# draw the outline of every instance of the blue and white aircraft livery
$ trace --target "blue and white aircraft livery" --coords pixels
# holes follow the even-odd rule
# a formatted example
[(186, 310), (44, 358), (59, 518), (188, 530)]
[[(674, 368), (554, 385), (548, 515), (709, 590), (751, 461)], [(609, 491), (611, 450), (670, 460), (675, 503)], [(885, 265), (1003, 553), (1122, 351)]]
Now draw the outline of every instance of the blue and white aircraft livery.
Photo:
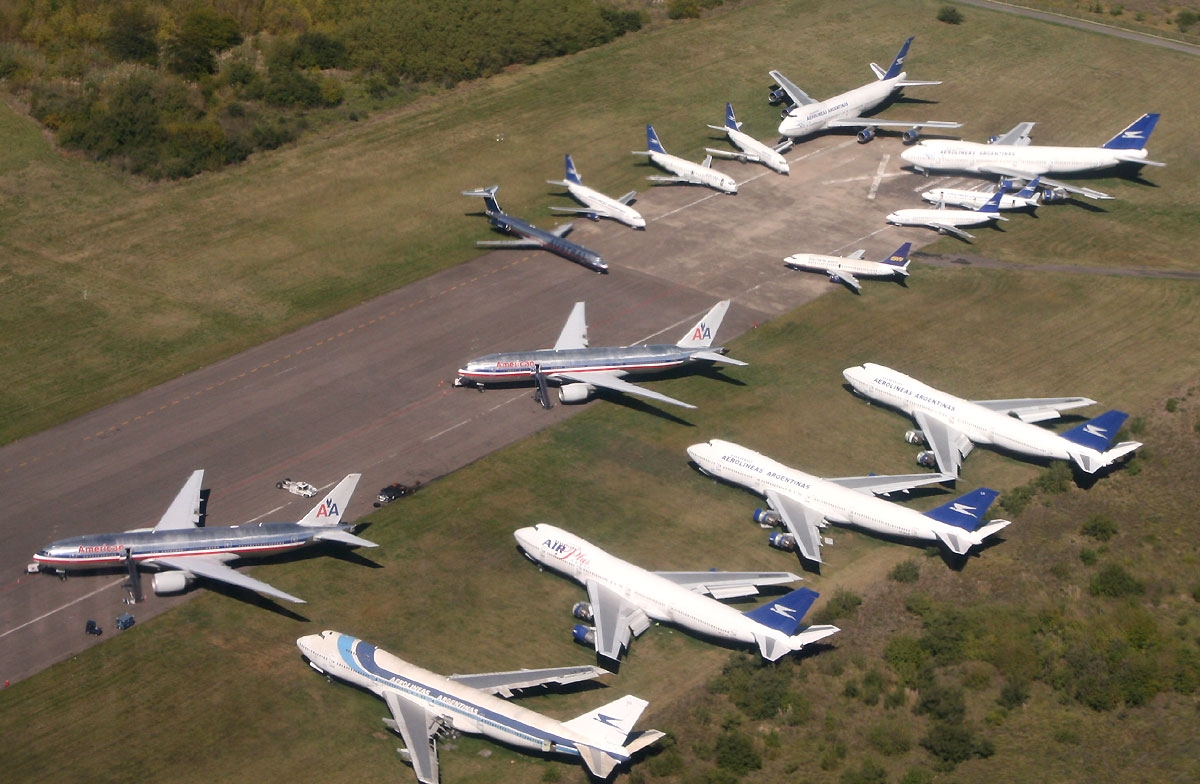
[(903, 284), (908, 275), (909, 257), (911, 243), (907, 241), (882, 261), (863, 260), (865, 249), (858, 249), (848, 256), (842, 257), (808, 253), (794, 254), (784, 259), (785, 265), (793, 269), (826, 273), (832, 283), (843, 283), (857, 294), (861, 293), (862, 286), (856, 277), (891, 278)]
[(921, 465), (936, 462), (939, 472), (957, 478), (962, 461), (977, 444), (988, 444), (1007, 451), (1036, 458), (1069, 460), (1090, 475), (1114, 463), (1140, 447), (1141, 443), (1133, 441), (1112, 444), (1127, 415), (1123, 412), (1111, 410), (1060, 435), (1031, 423), (1057, 418), (1062, 411), (1095, 404), (1094, 400), (1082, 397), (1030, 398), (970, 401), (943, 392), (885, 366), (868, 363), (846, 369), (842, 375), (858, 395), (897, 409), (913, 418), (919, 429), (908, 431), (904, 436), (909, 443), (929, 445), (930, 450), (917, 455)]
[(559, 754), (580, 759), (593, 776), (607, 779), (618, 765), (629, 762), (632, 755), (664, 736), (658, 729), (634, 732), (633, 727), (649, 703), (630, 695), (564, 723), (505, 701), (516, 690), (551, 684), (567, 684), (608, 674), (595, 666), (582, 666), (464, 675), (442, 676), (405, 661), (365, 641), (329, 630), (297, 639), (298, 648), (313, 670), (370, 691), (385, 700), (392, 717), (384, 722), (401, 736), (406, 747), (405, 759), (411, 763), (420, 784), (439, 784), (439, 768), (436, 741), (438, 734), (451, 731), (482, 735), (525, 751)]
[(582, 208), (551, 206), (550, 210), (556, 212), (579, 214), (596, 222), (603, 216), (628, 225), (636, 229), (645, 229), (646, 221), (631, 205), (638, 192), (632, 191), (616, 199), (607, 196), (583, 184), (570, 154), (565, 154), (565, 179), (560, 181), (549, 180), (548, 184), (564, 187), (572, 197), (586, 206)]
[(821, 529), (831, 522), (887, 536), (941, 543), (956, 555), (964, 555), (1010, 523), (996, 519), (983, 524), (983, 516), (998, 493), (983, 487), (924, 514), (876, 497), (946, 480), (948, 476), (924, 474), (891, 476), (870, 476), (823, 479), (786, 466), (759, 453), (733, 443), (716, 439), (689, 447), (687, 452), (701, 473), (745, 487), (766, 498), (772, 511), (756, 510), (753, 519), (766, 526), (782, 525), (788, 533), (771, 535), (768, 542), (779, 549), (796, 550), (806, 560), (820, 563)]
[(777, 71), (768, 72), (776, 84), (771, 87), (768, 100), (771, 105), (788, 102), (781, 114), (780, 135), (792, 140), (830, 128), (861, 128), (857, 136), (860, 142), (865, 143), (873, 139), (878, 128), (904, 128), (903, 139), (906, 144), (916, 140), (922, 128), (951, 129), (961, 127), (962, 123), (939, 121), (916, 122), (885, 120), (864, 115), (879, 106), (904, 87), (942, 84), (940, 81), (909, 81), (902, 67), (913, 37), (909, 37), (903, 44), (892, 64), (886, 71), (875, 63), (869, 64), (876, 76), (876, 81), (822, 101), (815, 100)]
[(886, 221), (894, 225), (926, 227), (936, 230), (940, 234), (952, 234), (963, 239), (972, 239), (975, 237), (961, 227), (988, 224), (998, 220), (1009, 220), (999, 213), (999, 204), (1005, 194), (998, 190), (979, 208), (970, 210), (945, 209), (944, 203), (939, 202), (935, 208), (909, 208), (896, 210), (886, 216)]
[(671, 173), (672, 176), (648, 176), (647, 180), (672, 184), (702, 185), (729, 194), (736, 194), (739, 186), (732, 177), (711, 168), (712, 155), (708, 155), (702, 163), (695, 163), (667, 153), (651, 124), (646, 127), (647, 141), (647, 151), (635, 151), (631, 154), (648, 156), (653, 164)]
[(790, 170), (789, 164), (780, 151), (791, 147), (792, 142), (788, 141), (775, 147), (768, 146), (741, 130), (742, 123), (737, 121), (732, 104), (727, 102), (726, 107), (726, 121), (724, 126), (708, 125), (711, 129), (725, 132), (730, 142), (738, 148), (739, 152), (733, 152), (712, 148), (706, 148), (706, 152), (712, 155), (734, 159), (743, 162), (761, 163), (774, 171), (783, 174), (788, 174)]
[[(922, 198), (931, 203), (949, 205), (971, 209), (977, 209), (983, 206), (994, 196), (995, 192), (943, 187), (936, 187), (922, 193)], [(1042, 194), (1040, 189), (1041, 181), (1040, 175), (1035, 177), (1015, 193), (1008, 193), (1008, 187), (1013, 181), (1003, 180), (997, 190), (1001, 192), (1001, 198), (997, 206), (999, 210), (1034, 209), (1041, 204)]]
[(616, 662), (633, 637), (644, 633), (654, 621), (671, 623), (706, 636), (757, 646), (763, 658), (772, 661), (840, 631), (837, 627), (826, 625), (802, 627), (802, 619), (819, 594), (807, 588), (798, 589), (744, 614), (716, 599), (756, 595), (758, 586), (783, 584), (801, 579), (795, 574), (783, 572), (650, 572), (616, 557), (576, 535), (545, 523), (517, 530), (514, 535), (522, 551), (533, 562), (550, 567), (585, 585), (589, 601), (576, 604), (573, 613), (579, 619), (594, 622), (594, 628), (577, 624), (573, 633), (577, 641), (594, 645), (597, 655)]
[(303, 600), (230, 568), (227, 563), (244, 556), (272, 555), (327, 540), (353, 546), (370, 547), (378, 546), (351, 533), (354, 526), (340, 522), (361, 474), (348, 475), (299, 522), (272, 523), (268, 522), (219, 527), (199, 527), (203, 469), (194, 472), (155, 527), (119, 533), (83, 535), (56, 541), (34, 554), (34, 560), (43, 568), (63, 572), (110, 567), (128, 567), (136, 587), (137, 568), (150, 566), (159, 570), (153, 577), (153, 589), (157, 595), (182, 592), (198, 577), (226, 583), (301, 604)]
[(598, 388), (638, 396), (686, 408), (694, 406), (623, 380), (625, 376), (661, 373), (674, 369), (710, 367), (714, 362), (741, 366), (747, 363), (724, 356), (725, 349), (711, 345), (730, 304), (729, 299), (718, 303), (674, 345), (662, 344), (621, 347), (589, 347), (584, 302), (576, 303), (553, 349), (491, 354), (470, 361), (458, 371), (454, 386), (473, 386), (483, 389), (487, 384), (535, 383), (535, 398), (547, 409), (551, 407), (549, 384), (559, 384), (559, 400), (565, 404), (586, 402)]
[(476, 247), (519, 249), (543, 249), (600, 273), (607, 273), (608, 265), (599, 254), (578, 244), (565, 239), (565, 235), (573, 229), (573, 224), (567, 223), (550, 230), (541, 229), (522, 219), (504, 213), (495, 197), (499, 187), (494, 185), (487, 188), (461, 192), (464, 196), (482, 197), (485, 201), (485, 214), (490, 224), (497, 230), (518, 236), (523, 239), (506, 241), (476, 241)]
[[(1145, 147), (1160, 115), (1148, 112), (1099, 147), (1063, 147), (1031, 145), (1029, 135), (1034, 123), (1022, 123), (1000, 138), (984, 143), (949, 140), (926, 140), (903, 152), (900, 157), (919, 171), (955, 171), (997, 175), (1025, 180), (1041, 175), (1056, 173), (1074, 173), (1110, 168), (1123, 164), (1163, 166), (1161, 162), (1148, 160)], [(1089, 188), (1072, 186), (1043, 176), (1041, 182), (1056, 189), (1095, 199), (1111, 199), (1109, 195)]]

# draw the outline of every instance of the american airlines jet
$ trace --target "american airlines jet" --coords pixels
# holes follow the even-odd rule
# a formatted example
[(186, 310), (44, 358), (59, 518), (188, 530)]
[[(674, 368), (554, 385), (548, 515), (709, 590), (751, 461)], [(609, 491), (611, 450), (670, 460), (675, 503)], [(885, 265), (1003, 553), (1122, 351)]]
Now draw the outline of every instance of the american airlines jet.
[(736, 194), (739, 186), (732, 177), (711, 168), (712, 155), (708, 155), (702, 163), (695, 163), (667, 153), (651, 124), (646, 127), (648, 149), (644, 151), (635, 151), (631, 154), (648, 156), (653, 164), (669, 172), (672, 176), (648, 175), (647, 180), (664, 183), (701, 185), (730, 194)]
[(646, 222), (639, 212), (630, 206), (638, 192), (632, 191), (616, 199), (612, 198), (584, 185), (570, 154), (565, 154), (565, 179), (560, 181), (551, 180), (546, 183), (564, 187), (572, 197), (586, 206), (582, 208), (551, 206), (550, 210), (556, 212), (579, 214), (591, 220), (607, 217), (637, 229), (645, 229)]
[(918, 461), (925, 465), (935, 461), (940, 472), (957, 478), (962, 461), (977, 444), (991, 445), (1007, 451), (1031, 457), (1070, 460), (1089, 475), (1111, 465), (1140, 447), (1141, 443), (1134, 441), (1112, 443), (1128, 415), (1113, 409), (1060, 435), (1031, 423), (1058, 418), (1062, 411), (1095, 404), (1093, 400), (1084, 397), (1030, 398), (991, 400), (966, 400), (935, 389), (909, 376), (882, 365), (869, 363), (845, 369), (843, 376), (857, 394), (894, 408), (913, 418), (919, 429), (907, 431), (905, 438), (911, 444), (928, 444), (931, 450), (918, 455)]

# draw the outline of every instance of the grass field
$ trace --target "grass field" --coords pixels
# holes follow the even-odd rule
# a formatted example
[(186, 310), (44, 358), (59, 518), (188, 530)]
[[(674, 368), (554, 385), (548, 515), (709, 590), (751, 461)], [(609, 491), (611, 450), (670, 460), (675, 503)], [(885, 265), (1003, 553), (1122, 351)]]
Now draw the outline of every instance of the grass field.
[[(1200, 286), (1190, 282), (919, 267), (909, 290), (822, 299), (734, 342), (730, 353), (752, 364), (726, 372), (746, 387), (685, 378), (655, 386), (698, 405), (691, 428), (616, 405), (595, 404), (583, 415), (442, 480), (370, 517), (375, 569), (344, 557), (271, 565), (271, 584), (310, 598), (303, 621), (212, 592), (0, 693), (0, 767), (12, 781), (408, 780), (378, 699), (328, 683), (301, 663), (293, 639), (326, 627), (353, 633), (438, 672), (465, 672), (586, 662), (588, 653), (569, 641), (570, 607), (583, 589), (535, 568), (514, 551), (512, 530), (549, 520), (651, 569), (795, 569), (793, 557), (770, 549), (748, 515), (759, 499), (704, 479), (686, 464), (687, 444), (725, 437), (822, 476), (913, 470), (902, 416), (870, 407), (841, 389), (841, 369), (866, 360), (882, 362), (966, 397), (1086, 394), (1140, 418), (1138, 467), (1033, 503), (994, 546), (956, 572), (919, 550), (836, 530), (825, 571), (809, 580), (826, 598), (843, 588), (864, 598), (830, 649), (766, 670), (807, 707), (797, 721), (753, 720), (707, 687), (725, 663), (749, 658), (661, 626), (648, 631), (607, 689), (525, 698), (525, 705), (565, 719), (628, 692), (652, 700), (643, 724), (671, 731), (676, 747), (631, 769), (630, 781), (730, 781), (713, 759), (720, 734), (743, 730), (765, 758), (743, 781), (840, 781), (875, 764), (889, 781), (1086, 780), (1188, 781), (1197, 778), (1196, 695), (1167, 691), (1140, 706), (1096, 712), (1035, 679), (1022, 706), (1000, 713), (994, 704), (1003, 682), (981, 647), (1047, 650), (1061, 629), (1108, 628), (1119, 642), (1129, 617), (1150, 618), (1152, 646), (1197, 646), (1195, 466), (1200, 405)], [(761, 136), (775, 115), (762, 101), (764, 70), (775, 65), (819, 96), (863, 82), (865, 61), (889, 58), (905, 32), (918, 34), (909, 70), (914, 78), (947, 78), (934, 105), (896, 106), (891, 113), (966, 119), (971, 139), (1035, 118), (1040, 141), (1099, 142), (1148, 108), (1165, 112), (1150, 151), (1169, 166), (1150, 173), (1155, 186), (1100, 181), (1120, 197), (1104, 214), (1054, 212), (1055, 235), (1022, 226), (981, 240), (973, 251), (1005, 260), (1192, 269), (1198, 230), (1195, 155), (1183, 119), (1196, 116), (1193, 59), (975, 11), (959, 29), (932, 23), (938, 4), (755, 4), (735, 7), (701, 23), (652, 29), (595, 52), (507, 74), (214, 176), (153, 188), (50, 153), (27, 123), (0, 110), (0, 175), (4, 326), (34, 338), (4, 345), (3, 432), (10, 438), (464, 258), (485, 227), (464, 217), (457, 190), (499, 180), (512, 210), (540, 219), (560, 150), (571, 145), (590, 182), (615, 191), (637, 180), (628, 159), (648, 118), (688, 156), (704, 145), (697, 123), (715, 120), (726, 97)], [(967, 714), (996, 752), (940, 773), (916, 742), (929, 720), (913, 714), (914, 694), (892, 709), (850, 695), (875, 668), (892, 689), (899, 682), (881, 658), (889, 638), (921, 629), (906, 605), (913, 592), (1014, 622), (1008, 637), (973, 636), (964, 661), (941, 668), (939, 677), (965, 685)], [(527, 757), (471, 738), (440, 745), (445, 782), (586, 781), (579, 767)], [(1009, 489), (1037, 478), (1040, 468), (979, 449), (968, 458), (959, 486)], [(1090, 598), (1087, 584), (1105, 563), (1119, 563), (1148, 585), (1140, 599)], [(1100, 510), (1114, 520), (1119, 533), (1102, 547), (1080, 537), (1080, 523)], [(900, 586), (885, 575), (906, 558), (919, 562), (920, 580)], [(883, 735), (908, 735), (908, 749), (863, 741)], [(1053, 628), (1026, 637), (1031, 616)], [(1097, 550), (1092, 566), (1079, 559), (1083, 547)]]

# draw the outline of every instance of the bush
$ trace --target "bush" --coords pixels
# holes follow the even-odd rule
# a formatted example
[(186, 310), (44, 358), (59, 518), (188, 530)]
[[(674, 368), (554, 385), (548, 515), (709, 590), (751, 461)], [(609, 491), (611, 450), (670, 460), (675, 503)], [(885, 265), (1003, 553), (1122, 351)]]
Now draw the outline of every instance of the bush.
[(1012, 710), (1023, 705), (1029, 699), (1029, 690), (1027, 685), (1019, 680), (1009, 679), (1003, 686), (999, 695), (997, 701), (1001, 706), (1008, 710)]
[(908, 724), (904, 722), (893, 720), (889, 720), (872, 725), (867, 729), (866, 739), (869, 744), (885, 756), (898, 756), (906, 753), (912, 748), (913, 740)]
[(845, 771), (840, 778), (841, 784), (886, 784), (888, 777), (886, 769), (871, 759), (864, 759), (857, 768)]
[(268, 104), (278, 107), (316, 107), (322, 103), (322, 94), (321, 85), (301, 72), (287, 69), (277, 69), (270, 72), (265, 90), (264, 99)]
[(1097, 552), (1095, 550), (1088, 548), (1081, 548), (1079, 555), (1079, 558), (1082, 563), (1087, 566), (1091, 566), (1095, 564), (1098, 558)]
[(744, 732), (736, 729), (724, 732), (717, 739), (715, 747), (715, 756), (717, 766), (738, 775), (762, 768), (762, 756), (755, 746), (753, 738)]
[(1089, 593), (1094, 596), (1103, 596), (1118, 598), (1126, 596), (1141, 595), (1145, 589), (1144, 585), (1118, 564), (1110, 564), (1105, 566), (1094, 576), (1089, 585)]
[(884, 653), (884, 659), (900, 679), (905, 683), (913, 686), (917, 682), (918, 676), (929, 657), (926, 651), (917, 639), (903, 635), (897, 635), (889, 640), (885, 646)]
[(1081, 528), (1081, 533), (1102, 542), (1110, 540), (1118, 532), (1115, 523), (1105, 515), (1097, 514), (1092, 516), (1085, 522)]
[(976, 738), (973, 730), (963, 722), (952, 723), (944, 721), (936, 721), (921, 740), (921, 746), (947, 766), (951, 767), (974, 757), (986, 758), (994, 754), (994, 745), (986, 739)]
[(914, 559), (907, 559), (894, 567), (889, 573), (889, 579), (896, 582), (903, 583), (914, 583), (919, 579), (920, 571), (919, 565)]
[(917, 703), (913, 709), (915, 713), (930, 715), (934, 720), (949, 723), (961, 723), (965, 716), (966, 708), (964, 693), (962, 689), (949, 686), (937, 681), (933, 681), (924, 685), (920, 688)]
[(114, 9), (110, 17), (110, 29), (104, 39), (105, 49), (114, 59), (152, 65), (156, 65), (158, 61), (158, 46), (156, 38), (157, 26), (153, 17), (141, 6), (122, 5)]
[(962, 24), (964, 20), (962, 13), (955, 6), (945, 5), (940, 8), (937, 14), (937, 20), (944, 23), (956, 25)]
[(830, 624), (840, 619), (852, 616), (862, 602), (861, 597), (847, 590), (839, 589), (827, 602), (824, 607), (813, 615), (813, 622), (817, 624)]

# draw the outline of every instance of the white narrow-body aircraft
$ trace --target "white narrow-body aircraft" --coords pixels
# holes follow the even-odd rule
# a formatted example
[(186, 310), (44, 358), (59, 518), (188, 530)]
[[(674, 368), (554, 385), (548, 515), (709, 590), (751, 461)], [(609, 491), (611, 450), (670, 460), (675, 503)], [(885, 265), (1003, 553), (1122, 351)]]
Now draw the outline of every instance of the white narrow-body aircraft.
[(1026, 180), (1042, 174), (1042, 184), (1062, 191), (1079, 194), (1092, 199), (1108, 199), (1112, 197), (1102, 192), (1049, 179), (1043, 175), (1077, 173), (1106, 169), (1125, 164), (1137, 166), (1163, 166), (1160, 162), (1148, 160), (1145, 147), (1160, 115), (1148, 112), (1099, 147), (1073, 147), (1032, 145), (1029, 135), (1034, 123), (1021, 123), (1006, 134), (986, 143), (949, 140), (925, 140), (903, 152), (900, 157), (919, 171), (955, 171), (995, 175)]
[(454, 386), (472, 386), (482, 389), (488, 385), (532, 382), (535, 386), (535, 397), (544, 408), (552, 407), (548, 385), (559, 384), (559, 400), (565, 404), (586, 402), (598, 389), (634, 395), (687, 408), (694, 406), (626, 381), (625, 376), (655, 374), (674, 370), (707, 368), (716, 363), (743, 365), (747, 363), (723, 355), (726, 349), (711, 346), (730, 303), (725, 300), (718, 303), (675, 344), (638, 345), (623, 347), (589, 347), (584, 302), (576, 303), (553, 348), (529, 351), (490, 354), (470, 361), (458, 371)]
[(977, 444), (991, 445), (1009, 452), (1041, 459), (1069, 460), (1090, 475), (1135, 451), (1142, 444), (1132, 441), (1112, 444), (1128, 414), (1113, 410), (1060, 434), (1032, 424), (1060, 417), (1062, 411), (1095, 404), (1093, 400), (1084, 397), (1028, 398), (970, 401), (945, 393), (890, 368), (872, 363), (845, 369), (843, 376), (857, 394), (901, 411), (912, 418), (919, 429), (907, 431), (905, 438), (910, 444), (928, 444), (929, 450), (918, 454), (918, 462), (924, 465), (935, 464), (942, 474), (957, 477), (962, 461)]
[(634, 151), (633, 155), (647, 155), (653, 164), (671, 173), (672, 176), (651, 175), (646, 178), (652, 181), (673, 184), (685, 184), (700, 185), (730, 194), (736, 194), (738, 189), (736, 181), (730, 176), (711, 168), (712, 155), (708, 155), (702, 163), (695, 163), (667, 153), (651, 124), (646, 126), (648, 150), (644, 151)]
[(741, 130), (742, 123), (737, 121), (732, 104), (727, 101), (726, 108), (726, 121), (724, 126), (708, 125), (711, 129), (725, 132), (729, 140), (740, 151), (734, 152), (712, 148), (706, 148), (707, 153), (721, 157), (730, 158), (743, 162), (760, 163), (781, 174), (788, 174), (790, 169), (787, 161), (779, 150), (792, 146), (790, 141), (775, 147), (768, 146)]
[(218, 581), (296, 603), (303, 600), (231, 568), (228, 563), (240, 557), (275, 554), (328, 540), (362, 548), (376, 545), (351, 533), (354, 526), (340, 522), (361, 474), (349, 474), (299, 522), (276, 523), (267, 522), (218, 527), (199, 527), (203, 470), (194, 472), (154, 528), (109, 534), (91, 534), (55, 541), (33, 555), (41, 568), (62, 572), (112, 567), (126, 568), (130, 573), (133, 592), (140, 594), (138, 568), (156, 568), (152, 583), (155, 594), (182, 593), (196, 578)]
[(870, 64), (877, 80), (822, 101), (815, 100), (777, 71), (768, 72), (775, 82), (769, 94), (769, 102), (774, 105), (787, 101), (787, 106), (782, 110), (779, 134), (792, 140), (830, 128), (861, 128), (856, 137), (864, 144), (873, 139), (878, 128), (903, 129), (902, 137), (905, 144), (915, 141), (924, 127), (942, 130), (961, 127), (962, 123), (939, 121), (914, 122), (882, 119), (862, 116), (878, 107), (903, 88), (913, 86), (938, 85), (941, 81), (920, 81), (908, 80), (903, 64), (913, 37), (909, 37), (903, 44), (892, 64), (886, 71), (874, 62)]
[(567, 684), (607, 674), (593, 665), (464, 675), (442, 676), (398, 658), (372, 644), (343, 633), (329, 630), (297, 639), (299, 651), (315, 671), (373, 692), (385, 701), (392, 716), (384, 724), (401, 735), (405, 746), (405, 759), (411, 763), (420, 784), (439, 784), (439, 766), (436, 737), (445, 731), (482, 735), (525, 751), (558, 754), (580, 759), (592, 775), (606, 780), (618, 765), (628, 762), (633, 754), (664, 736), (659, 730), (633, 731), (633, 726), (649, 703), (631, 695), (565, 722), (504, 701), (515, 691), (550, 684)]
[(938, 475), (871, 476), (824, 479), (793, 469), (754, 451), (726, 441), (714, 440), (689, 447), (688, 454), (702, 473), (726, 482), (741, 485), (766, 498), (772, 511), (756, 510), (753, 518), (762, 525), (781, 525), (787, 532), (772, 534), (768, 542), (779, 549), (797, 550), (804, 559), (820, 563), (821, 528), (832, 522), (887, 536), (941, 543), (956, 555), (964, 555), (1010, 523), (1005, 520), (982, 521), (983, 516), (998, 493), (983, 487), (923, 514), (875, 496), (909, 489), (950, 478)]
[(981, 208), (972, 210), (946, 209), (941, 202), (934, 208), (907, 208), (894, 211), (886, 216), (886, 221), (893, 225), (927, 227), (935, 230), (940, 234), (951, 234), (963, 239), (972, 239), (975, 237), (962, 227), (984, 225), (999, 220), (1009, 220), (999, 213), (999, 204), (1004, 195), (1002, 191), (996, 191)]
[(907, 241), (886, 258), (880, 261), (867, 260), (863, 258), (866, 249), (860, 249), (845, 257), (832, 256), (808, 253), (798, 253), (784, 259), (784, 264), (793, 269), (825, 273), (831, 282), (844, 284), (856, 293), (861, 293), (861, 285), (857, 277), (887, 278), (894, 279), (902, 283), (907, 278), (911, 243)]
[(757, 646), (762, 656), (771, 662), (839, 631), (837, 627), (826, 625), (802, 627), (802, 618), (819, 594), (803, 587), (745, 613), (703, 594), (723, 599), (756, 595), (758, 586), (783, 584), (801, 579), (797, 575), (784, 572), (650, 572), (616, 557), (574, 534), (545, 523), (517, 530), (514, 535), (526, 556), (539, 565), (550, 567), (586, 586), (589, 602), (577, 604), (572, 612), (579, 619), (594, 622), (594, 627), (577, 625), (573, 631), (576, 641), (593, 644), (598, 655), (616, 662), (633, 637), (641, 634), (655, 621), (671, 623), (703, 635)]
[[(922, 193), (922, 198), (926, 201), (970, 209), (977, 209), (982, 207), (994, 196), (994, 192), (965, 189), (938, 187)], [(999, 210), (1035, 209), (1041, 204), (1042, 194), (1040, 190), (1040, 175), (1030, 180), (1025, 186), (1015, 193), (1008, 193), (1006, 186), (1010, 181), (1002, 181), (998, 190), (1003, 194), (997, 206)]]
[(570, 154), (565, 154), (565, 179), (560, 181), (548, 180), (548, 184), (564, 187), (572, 197), (586, 206), (582, 208), (551, 206), (550, 210), (556, 212), (578, 214), (595, 221), (602, 217), (612, 219), (638, 229), (644, 229), (647, 223), (638, 211), (629, 206), (635, 199), (637, 192), (632, 191), (616, 199), (607, 196), (583, 184)]

